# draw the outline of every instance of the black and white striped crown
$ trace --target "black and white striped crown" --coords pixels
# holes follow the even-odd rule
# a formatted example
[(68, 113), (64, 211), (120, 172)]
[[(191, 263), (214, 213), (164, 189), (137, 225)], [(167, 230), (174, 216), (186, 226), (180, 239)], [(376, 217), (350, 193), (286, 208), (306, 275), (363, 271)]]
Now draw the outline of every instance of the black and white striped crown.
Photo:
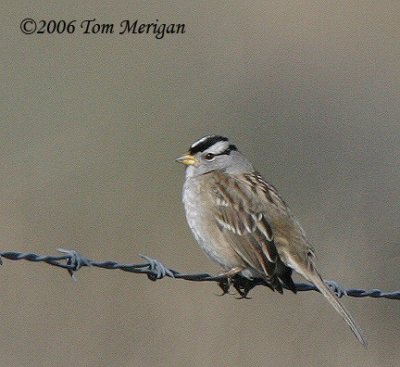
[(214, 145), (220, 142), (226, 142), (227, 147), (230, 151), (235, 150), (237, 150), (236, 146), (232, 144), (229, 144), (229, 139), (223, 136), (219, 135), (209, 135), (211, 136), (206, 136), (193, 143), (189, 149), (189, 153), (193, 155), (200, 152), (203, 152)]

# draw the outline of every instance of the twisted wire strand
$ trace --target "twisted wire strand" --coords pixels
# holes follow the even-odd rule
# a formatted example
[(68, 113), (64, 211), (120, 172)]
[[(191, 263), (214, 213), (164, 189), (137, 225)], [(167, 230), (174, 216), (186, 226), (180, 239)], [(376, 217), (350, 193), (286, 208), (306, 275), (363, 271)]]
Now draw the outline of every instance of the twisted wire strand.
[[(95, 267), (112, 270), (117, 269), (127, 272), (147, 275), (149, 279), (153, 281), (165, 278), (183, 279), (188, 281), (211, 282), (217, 282), (226, 293), (228, 292), (230, 281), (225, 275), (214, 276), (207, 273), (191, 274), (182, 273), (167, 267), (157, 260), (143, 255), (138, 255), (145, 261), (137, 264), (130, 263), (124, 264), (113, 261), (108, 261), (100, 262), (86, 258), (73, 250), (57, 249), (63, 255), (53, 256), (45, 256), (32, 253), (26, 253), (10, 251), (6, 252), (0, 252), (0, 265), (3, 264), (2, 259), (15, 260), (24, 260), (32, 262), (43, 262), (56, 267), (66, 269), (74, 280), (76, 272), (83, 267)], [(325, 281), (339, 297), (347, 296), (354, 297), (365, 297), (395, 299), (400, 300), (400, 291), (395, 291), (389, 292), (376, 289), (367, 290), (355, 288), (345, 289), (334, 281)], [(258, 285), (268, 286), (262, 279), (249, 280), (238, 275), (235, 279), (235, 285), (244, 291), (244, 298), (249, 290)], [(295, 283), (297, 291), (319, 291), (315, 286), (307, 283)]]

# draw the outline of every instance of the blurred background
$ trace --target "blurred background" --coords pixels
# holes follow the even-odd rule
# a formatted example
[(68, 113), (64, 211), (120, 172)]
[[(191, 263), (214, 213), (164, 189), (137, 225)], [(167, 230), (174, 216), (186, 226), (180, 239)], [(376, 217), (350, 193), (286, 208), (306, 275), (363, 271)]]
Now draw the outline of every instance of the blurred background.
[[(392, 1), (368, 2), (177, 1), (173, 3), (140, 1), (56, 3), (45, 1), (1, 1), (1, 9), (0, 232), (1, 249), (54, 255), (57, 248), (75, 249), (90, 259), (140, 263), (139, 252), (158, 259), (168, 266), (184, 272), (220, 272), (199, 250), (186, 224), (181, 199), (184, 168), (173, 161), (197, 139), (212, 132), (229, 136), (272, 184), (276, 186), (300, 220), (317, 252), (320, 271), (328, 279), (335, 279), (345, 287), (399, 289), (400, 235), (400, 121), (400, 4)], [(263, 287), (251, 291), (252, 300), (238, 300), (233, 296), (217, 297), (220, 292), (215, 283), (193, 283), (168, 279), (153, 283), (143, 276), (86, 267), (77, 274), (78, 282), (73, 282), (66, 272), (46, 265), (5, 260), (0, 270), (0, 366), (9, 366), (331, 366), (398, 367), (400, 358), (400, 301), (347, 298), (343, 300), (368, 336), (369, 346), (365, 351), (327, 302), (316, 292), (278, 295)], [(67, 34), (22, 35), (18, 24), (27, 17), (35, 19), (93, 20), (118, 25), (124, 18), (146, 23), (186, 23), (186, 33), (157, 39), (153, 35)]]

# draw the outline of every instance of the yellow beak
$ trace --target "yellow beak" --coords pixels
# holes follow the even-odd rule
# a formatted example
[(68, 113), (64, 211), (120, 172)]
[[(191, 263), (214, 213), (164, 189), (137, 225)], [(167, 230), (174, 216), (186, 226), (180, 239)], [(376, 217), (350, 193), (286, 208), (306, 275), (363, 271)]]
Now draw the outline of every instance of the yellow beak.
[(190, 154), (186, 154), (176, 159), (176, 162), (181, 163), (185, 165), (194, 165), (199, 162), (198, 161), (194, 156)]

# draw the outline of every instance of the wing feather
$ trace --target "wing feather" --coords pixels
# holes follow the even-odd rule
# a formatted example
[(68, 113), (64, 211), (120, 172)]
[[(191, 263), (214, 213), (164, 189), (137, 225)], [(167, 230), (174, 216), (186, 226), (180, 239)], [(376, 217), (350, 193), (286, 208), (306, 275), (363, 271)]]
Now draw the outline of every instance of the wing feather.
[(275, 289), (282, 293), (282, 283), (294, 292), (295, 287), (291, 278), (291, 270), (283, 264), (279, 256), (274, 239), (273, 230), (267, 218), (267, 211), (264, 204), (256, 193), (250, 186), (231, 176), (228, 176), (222, 173), (218, 173), (212, 183), (212, 190), (211, 190), (214, 206), (214, 216), (216, 219), (216, 224), (221, 231), (225, 232), (233, 249), (247, 266), (259, 273), (260, 277), (262, 277)]

